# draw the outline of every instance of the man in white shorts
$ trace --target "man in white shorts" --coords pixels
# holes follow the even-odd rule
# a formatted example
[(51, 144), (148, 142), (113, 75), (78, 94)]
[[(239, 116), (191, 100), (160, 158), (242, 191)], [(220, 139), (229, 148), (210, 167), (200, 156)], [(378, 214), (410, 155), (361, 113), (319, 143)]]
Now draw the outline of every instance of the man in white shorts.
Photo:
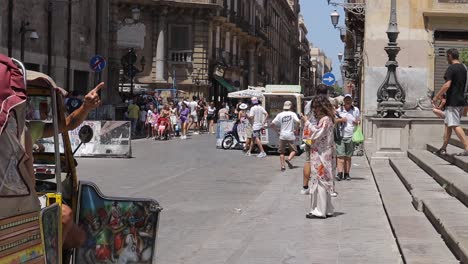
[(468, 84), (468, 70), (466, 66), (460, 62), (458, 49), (452, 48), (447, 51), (447, 59), (449, 64), (450, 64), (445, 74), (444, 78), (446, 82), (442, 87), (433, 100), (433, 105), (436, 105), (436, 102), (440, 100), (444, 94), (446, 94), (445, 117), (445, 129), (443, 146), (435, 153), (440, 154), (445, 154), (448, 143), (453, 130), (464, 146), (464, 151), (456, 155), (461, 156), (468, 156), (468, 143), (463, 129), (460, 125), (466, 103), (464, 94)]

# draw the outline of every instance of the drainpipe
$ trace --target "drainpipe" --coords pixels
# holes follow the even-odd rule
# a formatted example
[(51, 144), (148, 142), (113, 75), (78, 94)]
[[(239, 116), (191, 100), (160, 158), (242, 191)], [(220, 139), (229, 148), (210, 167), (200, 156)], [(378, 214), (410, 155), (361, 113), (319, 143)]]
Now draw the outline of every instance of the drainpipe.
[(9, 0), (8, 5), (8, 57), (12, 57), (12, 45), (13, 25), (13, 18), (14, 2), (13, 0)]
[(68, 0), (68, 22), (67, 27), (68, 25), (67, 34), (67, 41), (68, 39), (67, 46), (67, 57), (66, 76), (66, 87), (69, 91), (71, 88), (71, 56), (72, 42), (71, 38), (72, 24), (72, 0)]
[(53, 4), (53, 0), (49, 0), (48, 2), (48, 6), (47, 25), (47, 32), (48, 36), (47, 43), (47, 66), (48, 64), (47, 71), (47, 75), (51, 76), (52, 68), (52, 20)]

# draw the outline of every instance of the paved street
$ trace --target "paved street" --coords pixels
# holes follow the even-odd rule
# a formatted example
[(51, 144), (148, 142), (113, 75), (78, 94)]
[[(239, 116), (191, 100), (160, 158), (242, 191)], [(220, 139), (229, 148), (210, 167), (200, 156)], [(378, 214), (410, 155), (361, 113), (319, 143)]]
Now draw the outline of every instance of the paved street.
[[(299, 168), (280, 173), (277, 156), (270, 156), (265, 159), (246, 157), (239, 151), (216, 150), (213, 136), (201, 135), (186, 141), (176, 140), (163, 142), (147, 140), (138, 140), (133, 142), (134, 159), (78, 159), (80, 178), (97, 182), (104, 194), (137, 197), (151, 197), (157, 199), (164, 209), (161, 216), (158, 259), (161, 264), (190, 263), (226, 263), (230, 264), (263, 263), (403, 263), (394, 239), (370, 170), (363, 157), (355, 158), (352, 171), (353, 181), (337, 183), (338, 198), (334, 198), (336, 217), (325, 220), (312, 220), (304, 218), (310, 198), (299, 194), (303, 169)], [(302, 166), (304, 157), (300, 157), (294, 164)]]

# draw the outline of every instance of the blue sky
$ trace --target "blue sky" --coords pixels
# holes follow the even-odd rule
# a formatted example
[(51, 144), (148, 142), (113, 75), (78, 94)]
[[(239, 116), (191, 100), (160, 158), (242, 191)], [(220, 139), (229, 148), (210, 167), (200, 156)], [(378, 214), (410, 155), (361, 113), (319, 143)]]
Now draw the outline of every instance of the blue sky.
[(339, 81), (341, 78), (341, 74), (339, 68), (338, 53), (343, 51), (343, 44), (340, 39), (339, 30), (335, 29), (331, 23), (330, 14), (335, 8), (340, 14), (340, 25), (344, 25), (344, 15), (343, 8), (339, 7), (329, 6), (327, 4), (327, 0), (300, 0), (301, 8), (301, 12), (304, 17), (308, 30), (308, 40), (313, 43), (313, 47), (318, 47), (325, 52), (328, 57), (332, 59), (333, 63), (333, 73)]

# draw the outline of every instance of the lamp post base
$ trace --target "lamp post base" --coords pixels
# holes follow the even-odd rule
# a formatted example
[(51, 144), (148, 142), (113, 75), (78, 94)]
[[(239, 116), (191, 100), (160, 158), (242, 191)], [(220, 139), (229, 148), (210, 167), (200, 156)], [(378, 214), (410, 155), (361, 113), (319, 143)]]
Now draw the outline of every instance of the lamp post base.
[(391, 100), (387, 101), (381, 102), (378, 104), (377, 113), (377, 117), (382, 118), (400, 118), (405, 114), (403, 102)]

